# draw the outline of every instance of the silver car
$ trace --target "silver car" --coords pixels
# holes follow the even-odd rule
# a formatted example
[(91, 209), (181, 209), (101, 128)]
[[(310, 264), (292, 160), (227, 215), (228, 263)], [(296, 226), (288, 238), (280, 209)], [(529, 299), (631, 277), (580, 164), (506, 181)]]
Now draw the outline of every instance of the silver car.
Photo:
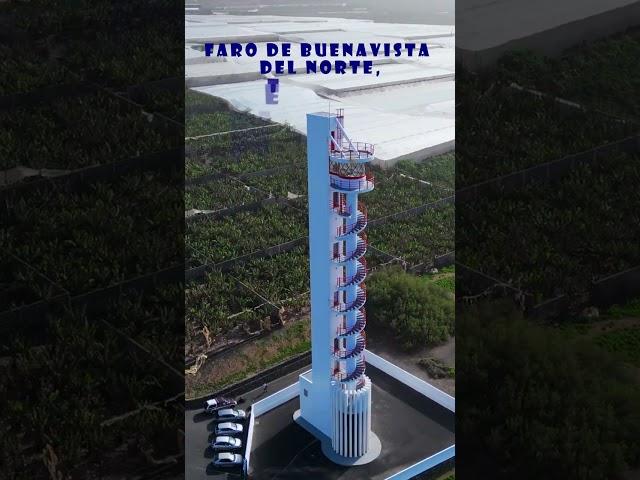
[(219, 421), (241, 421), (245, 419), (246, 415), (245, 411), (241, 410), (236, 410), (229, 408), (228, 408), (217, 411), (216, 419)]
[(212, 462), (216, 467), (226, 467), (237, 466), (242, 465), (243, 461), (243, 455), (224, 452), (216, 455)]
[(215, 431), (216, 435), (240, 435), (243, 431), (243, 426), (240, 424), (229, 422), (224, 422), (226, 423), (221, 423), (217, 425)]
[(211, 444), (212, 450), (236, 450), (242, 448), (242, 439), (236, 438), (229, 436), (217, 436)]

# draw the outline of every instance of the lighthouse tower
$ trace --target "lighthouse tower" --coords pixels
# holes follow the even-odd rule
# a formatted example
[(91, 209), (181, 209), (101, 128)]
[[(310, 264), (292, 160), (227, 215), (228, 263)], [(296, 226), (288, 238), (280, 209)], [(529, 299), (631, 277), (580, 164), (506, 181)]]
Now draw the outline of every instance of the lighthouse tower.
[(370, 462), (378, 456), (381, 448), (379, 440), (371, 430), (371, 381), (365, 374), (366, 287), (364, 282), (367, 272), (366, 260), (367, 238), (364, 232), (367, 225), (367, 211), (358, 196), (374, 189), (374, 179), (365, 166), (374, 158), (373, 145), (351, 141), (344, 128), (344, 113), (338, 109), (337, 114), (317, 113), (307, 115), (307, 132), (309, 227), (309, 248), (311, 283), (312, 372), (300, 376), (300, 410), (295, 414), (296, 421), (322, 439), (323, 452), (335, 462), (345, 465), (355, 465)]

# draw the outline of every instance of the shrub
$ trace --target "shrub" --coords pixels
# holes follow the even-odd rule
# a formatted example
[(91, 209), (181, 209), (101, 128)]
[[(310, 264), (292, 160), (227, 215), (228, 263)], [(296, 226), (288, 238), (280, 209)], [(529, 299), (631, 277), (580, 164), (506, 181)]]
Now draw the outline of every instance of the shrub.
[(390, 328), (396, 338), (406, 350), (427, 344), (445, 341), (454, 331), (454, 317), (455, 309), (452, 295), (437, 285), (425, 282), (420, 279), (397, 268), (389, 268), (373, 274), (367, 282), (368, 290), (367, 312), (369, 321), (374, 327)]
[(421, 359), (417, 362), (419, 366), (426, 370), (430, 377), (438, 379), (441, 378), (455, 378), (455, 368), (447, 366), (444, 362), (432, 357), (428, 357)]
[[(508, 304), (493, 303), (459, 311), (457, 315), (458, 336), (456, 361), (457, 371), (456, 385), (458, 453), (467, 459), (462, 467), (473, 478), (510, 479), (593, 480), (618, 478), (627, 467), (637, 465), (640, 460), (638, 441), (640, 437), (640, 391), (637, 384), (637, 374), (606, 352), (580, 338), (570, 340), (561, 332), (528, 322)], [(492, 475), (475, 476), (480, 468)]]

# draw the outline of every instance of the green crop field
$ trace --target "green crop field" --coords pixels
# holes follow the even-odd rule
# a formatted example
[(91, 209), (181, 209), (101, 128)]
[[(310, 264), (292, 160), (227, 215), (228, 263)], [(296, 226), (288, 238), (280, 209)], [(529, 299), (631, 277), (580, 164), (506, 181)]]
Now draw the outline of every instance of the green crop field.
[[(640, 222), (632, 221), (639, 215), (630, 199), (638, 195), (635, 186), (640, 179), (640, 164), (638, 156), (614, 154), (591, 166), (579, 167), (557, 184), (543, 185), (534, 184), (527, 188), (495, 198), (485, 198), (458, 206), (459, 221), (467, 227), (458, 232), (458, 259), (466, 265), (535, 293), (538, 301), (560, 293), (579, 293), (587, 290), (592, 279), (615, 273), (640, 264), (640, 247), (630, 239), (640, 238)], [(616, 226), (603, 230), (602, 224)]]
[[(187, 90), (186, 119), (188, 136), (218, 134), (187, 140), (185, 176), (188, 184), (185, 201), (185, 209), (212, 210), (240, 207), (240, 211), (231, 214), (190, 220), (186, 228), (186, 254), (187, 268), (203, 265), (221, 264), (245, 255), (253, 255), (228, 264), (223, 272), (213, 272), (187, 286), (187, 355), (193, 356), (206, 349), (203, 327), (207, 327), (214, 348), (271, 323), (266, 321), (278, 308), (282, 317), (299, 322), (309, 304), (309, 264), (307, 248), (307, 193), (306, 138), (285, 126), (274, 126), (245, 113), (231, 111), (223, 101)], [(453, 195), (455, 165), (454, 154), (446, 154), (415, 163), (406, 161), (388, 169), (371, 167), (376, 179), (375, 189), (359, 199), (367, 209), (369, 220), (424, 206)], [(370, 269), (378, 269), (403, 261), (409, 264), (431, 263), (434, 255), (453, 251), (454, 212), (452, 207), (442, 207), (377, 226), (370, 225), (367, 231), (372, 247), (366, 257)], [(274, 354), (272, 344), (280, 344), (286, 333), (232, 348), (241, 357), (218, 361), (219, 369), (213, 372), (206, 363), (194, 378), (188, 375), (187, 388), (190, 395), (225, 386), (277, 362), (309, 348), (307, 329), (291, 352)], [(300, 238), (304, 243), (288, 246), (283, 251), (264, 252), (271, 247)], [(244, 350), (266, 356), (261, 364), (245, 359)], [(279, 203), (263, 203), (258, 208), (241, 208), (269, 197), (277, 199)], [(451, 279), (441, 278), (438, 283), (451, 290)]]
[(624, 361), (634, 365), (640, 367), (640, 327), (634, 327), (632, 328), (626, 328), (604, 333), (596, 337), (595, 341), (597, 345), (619, 356)]

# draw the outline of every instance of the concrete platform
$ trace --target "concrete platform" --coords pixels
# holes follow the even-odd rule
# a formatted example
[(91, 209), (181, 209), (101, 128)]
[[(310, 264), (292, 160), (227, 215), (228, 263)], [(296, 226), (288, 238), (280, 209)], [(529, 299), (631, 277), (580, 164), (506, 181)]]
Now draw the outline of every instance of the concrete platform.
[(366, 454), (360, 457), (352, 458), (344, 457), (336, 453), (333, 449), (331, 439), (318, 430), (301, 416), (300, 410), (295, 410), (293, 417), (294, 421), (304, 428), (315, 437), (321, 440), (321, 449), (324, 455), (335, 464), (348, 467), (363, 465), (370, 463), (376, 459), (380, 455), (382, 448), (381, 442), (379, 438), (374, 432), (370, 432), (369, 441), (370, 447)]
[(367, 373), (373, 381), (372, 412), (373, 429), (379, 437), (382, 445), (381, 455), (368, 465), (345, 467), (334, 463), (326, 457), (322, 450), (321, 442), (293, 420), (293, 414), (299, 407), (299, 398), (294, 399), (256, 418), (254, 431), (250, 473), (255, 480), (269, 480), (276, 477), (280, 480), (297, 480), (306, 478), (316, 480), (383, 480), (417, 462), (446, 448), (455, 443), (454, 414), (372, 366), (367, 366)]

